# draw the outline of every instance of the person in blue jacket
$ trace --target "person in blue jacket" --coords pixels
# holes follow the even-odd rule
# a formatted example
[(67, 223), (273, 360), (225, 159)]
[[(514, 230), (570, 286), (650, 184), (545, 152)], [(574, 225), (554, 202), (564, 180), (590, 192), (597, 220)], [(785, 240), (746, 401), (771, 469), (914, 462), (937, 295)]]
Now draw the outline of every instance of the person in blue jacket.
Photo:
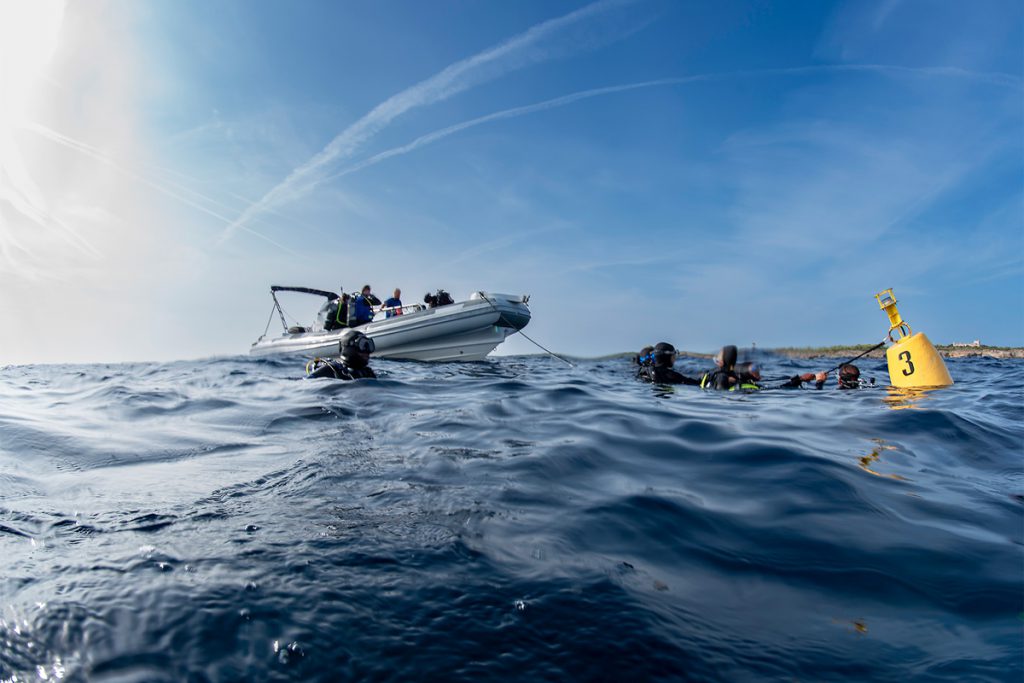
[(386, 317), (390, 318), (397, 315), (402, 315), (401, 290), (397, 287), (393, 293), (393, 297), (387, 299), (384, 303), (385, 308), (394, 309), (386, 311)]
[(371, 292), (371, 286), (367, 284), (362, 289), (360, 294), (356, 297), (354, 302), (355, 322), (356, 326), (372, 322), (374, 315), (373, 306), (382, 303)]

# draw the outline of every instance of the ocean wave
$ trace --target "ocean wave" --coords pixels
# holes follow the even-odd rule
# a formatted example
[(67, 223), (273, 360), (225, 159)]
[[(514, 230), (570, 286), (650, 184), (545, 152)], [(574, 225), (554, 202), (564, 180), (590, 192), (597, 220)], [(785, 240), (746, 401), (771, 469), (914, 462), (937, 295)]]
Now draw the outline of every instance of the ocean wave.
[[(300, 360), (221, 358), (190, 363), (8, 367), (0, 381), (0, 624), (0, 680), (235, 680), (441, 679), (646, 680), (1019, 680), (1024, 673), (1022, 563), (1024, 559), (1024, 363), (1012, 360), (948, 360), (956, 385), (939, 391), (909, 392), (884, 388), (885, 363), (871, 360), (861, 367), (879, 386), (855, 392), (800, 390), (718, 395), (689, 387), (659, 388), (637, 382), (627, 361), (580, 361), (575, 368), (541, 357), (462, 364), (375, 362), (382, 379), (352, 383), (304, 379)], [(764, 357), (762, 363), (781, 379), (816, 363)], [(695, 371), (707, 361), (683, 360), (683, 370)]]

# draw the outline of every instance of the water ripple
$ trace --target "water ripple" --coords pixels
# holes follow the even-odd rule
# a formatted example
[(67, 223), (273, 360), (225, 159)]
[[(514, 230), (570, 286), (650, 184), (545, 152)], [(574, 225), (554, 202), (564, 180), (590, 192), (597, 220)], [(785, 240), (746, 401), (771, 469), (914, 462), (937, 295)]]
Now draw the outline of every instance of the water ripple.
[[(777, 391), (736, 395), (639, 384), (626, 361), (581, 362), (575, 370), (541, 357), (464, 364), (376, 363), (381, 379), (351, 383), (301, 380), (301, 361), (222, 358), (195, 363), (7, 367), (0, 389), (0, 681), (54, 679), (111, 681), (248, 680), (1020, 680), (1024, 673), (1022, 568), (1024, 559), (1024, 365), (1018, 361), (950, 360), (956, 386), (940, 391)], [(766, 357), (763, 365), (782, 378), (816, 364)], [(868, 361), (863, 372), (884, 382), (884, 363)], [(683, 360), (683, 370), (697, 371), (707, 361)]]

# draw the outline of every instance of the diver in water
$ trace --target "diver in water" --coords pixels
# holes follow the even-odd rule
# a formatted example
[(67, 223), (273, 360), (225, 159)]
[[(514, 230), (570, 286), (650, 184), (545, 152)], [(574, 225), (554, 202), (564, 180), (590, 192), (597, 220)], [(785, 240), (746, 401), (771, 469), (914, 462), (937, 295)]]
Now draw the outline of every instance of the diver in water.
[[(860, 377), (860, 372), (858, 367), (849, 363), (844, 363), (839, 368), (837, 376), (837, 388), (841, 390), (856, 389), (863, 386)], [(874, 385), (874, 378), (872, 378), (869, 383)]]
[(375, 349), (374, 341), (361, 332), (354, 331), (344, 338), (339, 344), (340, 357), (336, 359), (329, 359), (317, 358), (307, 364), (307, 377), (312, 378), (324, 377), (345, 380), (349, 380), (365, 378), (376, 378), (376, 374), (368, 365), (370, 355)]
[(641, 378), (645, 371), (645, 368), (653, 366), (653, 354), (654, 346), (644, 346), (637, 355), (633, 357), (633, 363), (638, 366), (636, 374), (637, 378)]
[[(756, 390), (767, 388), (759, 384), (761, 376), (760, 367), (755, 363), (743, 363), (736, 366), (739, 382), (737, 386), (741, 389)], [(861, 384), (859, 368), (853, 364), (845, 363), (838, 367), (837, 382), (837, 388), (843, 390), (860, 388)], [(815, 382), (815, 389), (821, 390), (827, 381), (828, 372), (796, 374), (777, 388), (786, 389), (800, 388), (804, 383)]]
[[(836, 387), (841, 390), (856, 389), (861, 388), (860, 372), (858, 367), (849, 363), (843, 363), (838, 369)], [(815, 389), (822, 389), (826, 383), (828, 372), (819, 372), (814, 374), (808, 373), (793, 377), (786, 383), (781, 388), (798, 388), (802, 382), (815, 381)], [(871, 383), (875, 383), (872, 378)]]
[(732, 345), (723, 346), (715, 358), (715, 368), (704, 373), (698, 384), (701, 388), (721, 390), (734, 390), (739, 384), (740, 378), (736, 371), (736, 365), (738, 353), (736, 346)]
[[(636, 359), (640, 366), (637, 377), (641, 380), (656, 384), (679, 384), (696, 386), (700, 384), (698, 380), (685, 376), (673, 369), (676, 356), (676, 350), (673, 345), (666, 342), (660, 342), (653, 347), (646, 347)], [(647, 354), (643, 352), (651, 349)]]
[[(737, 387), (741, 390), (759, 390), (769, 388), (760, 384), (762, 378), (760, 366), (755, 362), (737, 363), (736, 370), (738, 378)], [(785, 389), (800, 388), (804, 383), (815, 382), (815, 389), (822, 389), (828, 374), (824, 372), (818, 373), (805, 373), (793, 376), (777, 387)]]

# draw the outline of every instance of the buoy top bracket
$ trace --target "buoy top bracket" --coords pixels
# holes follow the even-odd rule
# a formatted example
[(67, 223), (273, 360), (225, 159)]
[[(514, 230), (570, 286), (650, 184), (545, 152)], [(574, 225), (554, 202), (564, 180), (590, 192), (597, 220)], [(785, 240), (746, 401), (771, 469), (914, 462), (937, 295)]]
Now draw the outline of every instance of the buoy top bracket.
[(889, 337), (894, 342), (898, 340), (893, 339), (893, 331), (897, 331), (900, 339), (909, 336), (911, 332), (910, 326), (903, 320), (896, 306), (897, 301), (892, 289), (893, 288), (889, 288), (875, 295), (881, 309), (885, 311), (889, 319), (890, 324)]
[(876, 294), (875, 297), (879, 304), (881, 309), (885, 309), (889, 306), (895, 305), (897, 301), (892, 289), (890, 288), (880, 293)]

